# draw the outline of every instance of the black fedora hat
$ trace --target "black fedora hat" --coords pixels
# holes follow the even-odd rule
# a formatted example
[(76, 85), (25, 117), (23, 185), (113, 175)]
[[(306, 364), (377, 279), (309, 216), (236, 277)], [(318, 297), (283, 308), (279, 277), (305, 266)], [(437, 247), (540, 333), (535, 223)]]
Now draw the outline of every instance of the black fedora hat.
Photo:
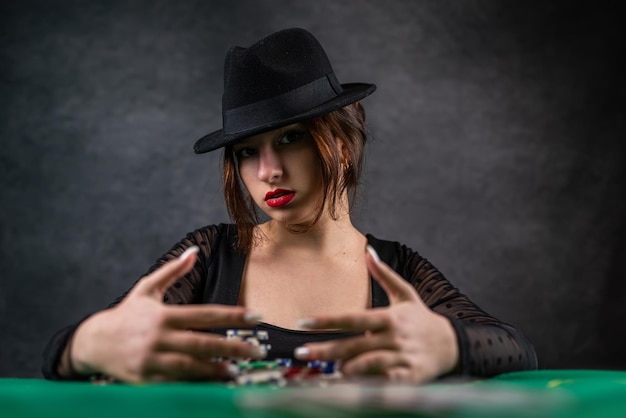
[(222, 100), (223, 129), (211, 133), (199, 139), (193, 147), (196, 154), (204, 153), (232, 144), (241, 139), (325, 114), (355, 102), (371, 94), (376, 88), (374, 84), (356, 83), (340, 84), (336, 78), (325, 51), (315, 37), (304, 29), (292, 28), (274, 33), (260, 40), (248, 48), (232, 47), (226, 55), (224, 71), (224, 90)]

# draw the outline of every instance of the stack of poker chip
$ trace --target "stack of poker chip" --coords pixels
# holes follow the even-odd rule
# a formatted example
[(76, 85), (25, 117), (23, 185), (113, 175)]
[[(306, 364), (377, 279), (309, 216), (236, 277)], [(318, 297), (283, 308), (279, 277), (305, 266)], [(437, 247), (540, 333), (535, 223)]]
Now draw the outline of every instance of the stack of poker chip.
[(250, 385), (266, 383), (279, 385), (283, 385), (285, 382), (282, 371), (277, 363), (273, 361), (252, 361), (248, 362), (242, 362), (238, 364), (239, 372), (237, 376), (235, 376), (234, 381), (237, 385)]
[[(234, 383), (238, 385), (248, 385), (264, 383), (271, 383), (280, 385), (284, 383), (284, 378), (280, 363), (276, 361), (254, 361), (247, 359), (233, 361), (237, 368), (238, 372), (234, 379)], [(251, 329), (228, 329), (225, 337), (230, 340), (235, 340), (244, 341), (250, 344), (261, 347), (268, 353), (271, 349), (271, 345), (267, 343), (268, 337), (267, 331)]]
[(235, 340), (244, 341), (250, 344), (257, 346), (261, 346), (267, 351), (271, 350), (271, 345), (266, 343), (269, 337), (267, 331), (252, 329), (229, 329), (226, 333), (226, 338), (230, 340)]
[(332, 379), (341, 377), (340, 372), (336, 368), (336, 363), (333, 361), (310, 361), (304, 366), (297, 367), (299, 366), (290, 367), (284, 370), (284, 379), (291, 381), (296, 381), (300, 382), (314, 378), (321, 379)]
[[(282, 386), (289, 381), (296, 383), (317, 379), (334, 379), (342, 376), (336, 369), (334, 361), (310, 361), (304, 366), (295, 366), (290, 358), (278, 358), (271, 360), (257, 361), (249, 359), (232, 360), (237, 369), (237, 373), (232, 380), (237, 385), (274, 384)], [(268, 342), (269, 336), (267, 331), (251, 329), (229, 329), (226, 333), (226, 339), (244, 341), (250, 344), (263, 347), (267, 353), (271, 350), (271, 346)]]

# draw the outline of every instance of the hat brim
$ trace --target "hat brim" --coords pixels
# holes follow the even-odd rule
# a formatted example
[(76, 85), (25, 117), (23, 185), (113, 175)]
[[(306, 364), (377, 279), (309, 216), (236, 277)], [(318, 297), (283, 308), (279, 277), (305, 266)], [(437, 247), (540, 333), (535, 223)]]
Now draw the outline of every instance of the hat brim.
[(212, 151), (227, 146), (232, 145), (241, 139), (276, 129), (305, 120), (321, 116), (332, 111), (336, 110), (358, 101), (373, 93), (376, 89), (375, 84), (357, 83), (341, 84), (343, 92), (331, 100), (326, 102), (307, 111), (286, 119), (277, 120), (268, 122), (260, 126), (240, 132), (228, 134), (221, 129), (211, 133), (197, 140), (194, 146), (194, 153), (200, 154)]

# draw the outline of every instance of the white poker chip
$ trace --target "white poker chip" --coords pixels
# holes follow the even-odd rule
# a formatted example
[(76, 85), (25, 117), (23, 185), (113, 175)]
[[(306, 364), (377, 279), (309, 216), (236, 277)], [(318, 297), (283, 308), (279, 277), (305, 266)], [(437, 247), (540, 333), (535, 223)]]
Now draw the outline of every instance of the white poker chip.
[(226, 334), (227, 338), (239, 337), (243, 338), (248, 337), (255, 337), (259, 340), (268, 340), (269, 336), (267, 331), (252, 329), (227, 329)]
[(259, 370), (249, 373), (244, 373), (236, 376), (235, 381), (237, 385), (249, 385), (263, 383), (280, 383), (284, 380), (282, 371), (277, 370)]

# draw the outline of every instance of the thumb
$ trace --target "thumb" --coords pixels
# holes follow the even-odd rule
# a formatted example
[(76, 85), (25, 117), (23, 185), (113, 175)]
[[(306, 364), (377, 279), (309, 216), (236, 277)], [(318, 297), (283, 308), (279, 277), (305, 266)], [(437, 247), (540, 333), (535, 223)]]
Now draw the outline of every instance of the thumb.
[(380, 259), (374, 248), (369, 245), (367, 245), (366, 265), (371, 275), (381, 286), (388, 295), (390, 303), (396, 303), (404, 301), (412, 301), (421, 300), (415, 289), (403, 278), (390, 267)]
[(140, 280), (133, 290), (133, 293), (151, 297), (160, 301), (169, 287), (177, 280), (192, 269), (197, 258), (196, 254), (200, 249), (196, 246), (191, 246), (184, 251), (179, 257), (168, 262), (147, 276)]

